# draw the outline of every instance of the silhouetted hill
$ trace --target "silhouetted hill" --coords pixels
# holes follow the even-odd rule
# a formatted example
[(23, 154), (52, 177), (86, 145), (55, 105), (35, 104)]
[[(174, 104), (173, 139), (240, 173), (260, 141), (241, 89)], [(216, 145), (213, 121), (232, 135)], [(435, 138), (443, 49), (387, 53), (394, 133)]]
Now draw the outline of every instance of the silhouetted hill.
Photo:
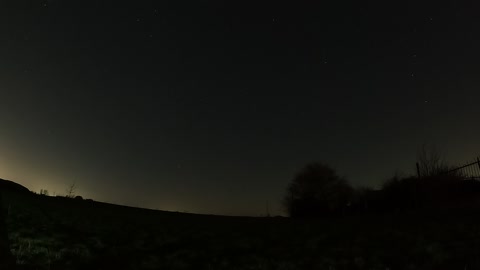
[(29, 189), (19, 184), (9, 180), (1, 179), (0, 177), (0, 191), (2, 190), (6, 190), (18, 192), (30, 192)]

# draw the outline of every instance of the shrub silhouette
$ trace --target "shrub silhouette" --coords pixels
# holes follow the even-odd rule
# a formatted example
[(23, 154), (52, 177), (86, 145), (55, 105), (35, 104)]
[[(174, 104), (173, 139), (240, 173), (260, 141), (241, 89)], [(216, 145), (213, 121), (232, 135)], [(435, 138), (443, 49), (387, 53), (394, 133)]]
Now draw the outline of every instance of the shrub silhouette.
[(376, 209), (381, 211), (392, 212), (396, 212), (401, 211), (407, 209), (411, 209), (418, 205), (419, 191), (419, 179), (415, 177), (411, 176), (402, 178), (396, 175), (389, 179), (383, 184)]
[(420, 178), (412, 176), (402, 178), (395, 176), (385, 182), (380, 192), (379, 200), (377, 200), (375, 209), (384, 212), (395, 212), (411, 210), (432, 209), (442, 209), (447, 207), (455, 206), (458, 202), (473, 198), (480, 193), (480, 182), (472, 180), (470, 181), (465, 180), (461, 174), (446, 174), (444, 173)]
[(316, 217), (338, 215), (344, 213), (351, 200), (353, 192), (353, 188), (348, 184), (344, 178), (339, 177), (333, 169), (326, 164), (318, 163), (313, 163), (307, 165), (303, 170), (298, 173), (289, 185), (283, 202), (289, 216), (292, 217)]
[(381, 190), (374, 190), (373, 188), (365, 187), (361, 187), (354, 189), (351, 202), (348, 208), (348, 213), (353, 214), (362, 214), (377, 211), (378, 205), (380, 205), (379, 200), (381, 194)]

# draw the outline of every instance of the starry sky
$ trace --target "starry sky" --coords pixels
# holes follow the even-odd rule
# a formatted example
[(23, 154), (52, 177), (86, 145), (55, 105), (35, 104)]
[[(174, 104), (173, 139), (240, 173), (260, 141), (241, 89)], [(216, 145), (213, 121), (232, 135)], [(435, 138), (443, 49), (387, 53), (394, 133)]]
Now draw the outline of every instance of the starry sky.
[(480, 23), (476, 1), (396, 1), (371, 2), (309, 1), (146, 1), (0, 0), (0, 178), (14, 180), (35, 191), (46, 189), (52, 194), (65, 194), (69, 184), (76, 183), (78, 195), (96, 200), (162, 210), (231, 215), (265, 215), (267, 201), (272, 214), (283, 214), (280, 201), (290, 180), (307, 163), (317, 161), (329, 163), (354, 186), (377, 186), (397, 171), (413, 174), (417, 150), (424, 143), (434, 144), (454, 164), (471, 160), (480, 154), (479, 125), (480, 78), (479, 73)]

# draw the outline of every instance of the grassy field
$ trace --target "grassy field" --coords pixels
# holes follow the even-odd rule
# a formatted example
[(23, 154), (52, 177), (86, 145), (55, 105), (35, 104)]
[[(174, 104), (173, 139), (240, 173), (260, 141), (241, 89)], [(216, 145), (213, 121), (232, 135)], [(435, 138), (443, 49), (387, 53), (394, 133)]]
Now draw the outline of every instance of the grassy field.
[(43, 196), (30, 193), (13, 193), (3, 191), (3, 205), (11, 250), (19, 269), (250, 269), (480, 269), (480, 211), (470, 209), (447, 211), (440, 213), (378, 216), (368, 215), (320, 220), (292, 220), (288, 218), (258, 218), (213, 216), (166, 212), (127, 207), (90, 201)]

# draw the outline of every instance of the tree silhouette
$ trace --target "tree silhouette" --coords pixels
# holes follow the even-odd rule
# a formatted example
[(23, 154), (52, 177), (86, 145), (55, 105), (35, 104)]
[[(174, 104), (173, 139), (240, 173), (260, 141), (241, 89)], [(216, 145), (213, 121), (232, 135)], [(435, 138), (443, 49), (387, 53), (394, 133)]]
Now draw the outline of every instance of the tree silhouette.
[(294, 217), (312, 217), (329, 216), (341, 214), (345, 210), (349, 203), (354, 189), (349, 185), (345, 179), (338, 176), (334, 170), (326, 164), (318, 163), (310, 163), (303, 170), (298, 173), (289, 185), (283, 203), (289, 216)]

